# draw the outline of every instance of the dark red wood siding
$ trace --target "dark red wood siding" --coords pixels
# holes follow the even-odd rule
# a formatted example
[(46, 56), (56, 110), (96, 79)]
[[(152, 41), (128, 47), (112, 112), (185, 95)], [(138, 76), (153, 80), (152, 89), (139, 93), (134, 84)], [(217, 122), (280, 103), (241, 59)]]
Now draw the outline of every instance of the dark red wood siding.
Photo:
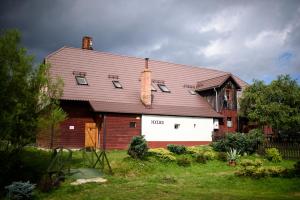
[[(139, 115), (125, 114), (107, 114), (106, 117), (106, 148), (109, 149), (127, 149), (130, 142), (133, 136), (137, 136), (141, 134), (141, 116)], [(134, 128), (130, 128), (130, 122), (136, 122), (136, 127)], [(101, 135), (103, 136), (103, 129), (102, 127)], [(101, 147), (103, 144), (103, 139), (101, 142)]]

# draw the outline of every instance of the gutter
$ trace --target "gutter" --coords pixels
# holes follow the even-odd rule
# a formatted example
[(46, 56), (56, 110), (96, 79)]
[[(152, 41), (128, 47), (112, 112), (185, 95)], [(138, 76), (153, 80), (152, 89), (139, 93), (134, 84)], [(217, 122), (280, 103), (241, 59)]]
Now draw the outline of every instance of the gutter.
[(216, 111), (219, 112), (218, 109), (219, 111), (218, 106), (218, 93), (216, 89), (217, 88), (213, 88), (215, 92), (216, 96), (215, 100), (216, 104)]

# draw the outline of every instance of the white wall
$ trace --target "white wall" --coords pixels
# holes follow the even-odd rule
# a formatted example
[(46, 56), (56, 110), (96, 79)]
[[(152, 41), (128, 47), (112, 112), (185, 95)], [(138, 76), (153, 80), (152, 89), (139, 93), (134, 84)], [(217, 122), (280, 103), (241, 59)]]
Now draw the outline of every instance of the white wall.
[[(212, 141), (212, 134), (214, 125), (213, 118), (184, 117), (165, 116), (147, 115), (142, 115), (142, 135), (145, 135), (145, 139), (148, 141)], [(174, 125), (176, 124), (180, 124), (179, 128), (175, 130)]]

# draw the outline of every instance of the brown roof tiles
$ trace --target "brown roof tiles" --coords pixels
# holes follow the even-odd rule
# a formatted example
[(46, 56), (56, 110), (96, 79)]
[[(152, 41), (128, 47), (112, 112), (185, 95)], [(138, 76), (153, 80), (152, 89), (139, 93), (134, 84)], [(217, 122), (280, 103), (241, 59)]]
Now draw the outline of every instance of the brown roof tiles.
[[(50, 71), (52, 76), (60, 76), (64, 81), (64, 93), (62, 97), (63, 100), (74, 100), (89, 101), (93, 109), (100, 112), (138, 113), (166, 115), (192, 116), (215, 117), (220, 117), (200, 95), (191, 95), (189, 92), (190, 88), (184, 87), (186, 85), (192, 85), (196, 86), (197, 83), (206, 80), (228, 76), (228, 73), (221, 71), (204, 68), (183, 65), (153, 60), (149, 59), (149, 68), (152, 72), (152, 79), (158, 81), (163, 81), (170, 90), (170, 93), (161, 92), (155, 84), (157, 91), (152, 93), (154, 97), (152, 108), (148, 109), (144, 107), (140, 100), (140, 75), (144, 68), (145, 63), (144, 59), (88, 50), (74, 48), (64, 47), (46, 57), (46, 62), (51, 63), (51, 67)], [(77, 85), (73, 72), (81, 73), (85, 73), (88, 85)], [(113, 78), (118, 78), (124, 89), (116, 89), (112, 83)], [(233, 77), (236, 82), (243, 87), (247, 85), (237, 77)]]

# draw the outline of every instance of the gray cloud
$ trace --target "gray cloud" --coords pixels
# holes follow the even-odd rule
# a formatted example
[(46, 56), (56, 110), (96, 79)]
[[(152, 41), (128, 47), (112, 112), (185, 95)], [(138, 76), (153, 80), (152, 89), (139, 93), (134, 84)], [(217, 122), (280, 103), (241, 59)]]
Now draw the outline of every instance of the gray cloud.
[(149, 57), (153, 59), (198, 66), (205, 66), (228, 71), (239, 76), (249, 82), (253, 79), (263, 79), (268, 81), (283, 73), (289, 73), (295, 78), (300, 79), (300, 22), (300, 2), (296, 0), (280, 1), (273, 0), (257, 1), (183, 1), (171, 0), (149, 1), (98, 1), (94, 0), (86, 1), (44, 1), (34, 0), (26, 1), (8, 0), (1, 2), (0, 15), (0, 27), (4, 29), (9, 28), (18, 28), (22, 33), (24, 46), (32, 53), (36, 55), (38, 63), (49, 53), (63, 46), (80, 47), (82, 35), (91, 35), (94, 40), (94, 49), (102, 51), (109, 51), (115, 53), (143, 57)]

